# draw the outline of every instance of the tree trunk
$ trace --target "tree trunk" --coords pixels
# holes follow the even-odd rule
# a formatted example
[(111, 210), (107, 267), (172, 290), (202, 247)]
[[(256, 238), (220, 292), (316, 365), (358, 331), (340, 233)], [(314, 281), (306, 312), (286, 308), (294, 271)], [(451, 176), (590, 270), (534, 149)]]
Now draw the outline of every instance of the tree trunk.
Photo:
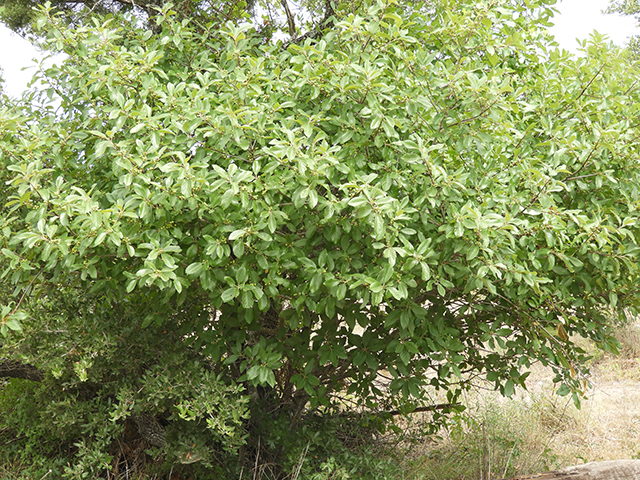
[(508, 480), (636, 480), (640, 479), (640, 460), (612, 460), (614, 461), (593, 462), (575, 466), (567, 467), (557, 471), (534, 475), (515, 477)]

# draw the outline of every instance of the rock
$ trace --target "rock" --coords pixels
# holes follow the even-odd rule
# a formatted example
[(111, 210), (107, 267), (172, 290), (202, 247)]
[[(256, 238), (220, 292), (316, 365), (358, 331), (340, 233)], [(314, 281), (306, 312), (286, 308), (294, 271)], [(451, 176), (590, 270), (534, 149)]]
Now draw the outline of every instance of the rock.
[(567, 467), (557, 471), (534, 475), (514, 477), (508, 480), (640, 480), (640, 460), (611, 460), (613, 461), (593, 462), (575, 466)]

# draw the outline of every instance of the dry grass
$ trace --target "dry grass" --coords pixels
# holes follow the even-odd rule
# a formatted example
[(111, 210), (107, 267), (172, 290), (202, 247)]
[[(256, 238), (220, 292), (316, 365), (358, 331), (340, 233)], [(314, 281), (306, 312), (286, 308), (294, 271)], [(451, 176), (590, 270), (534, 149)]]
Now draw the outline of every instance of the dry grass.
[(406, 467), (411, 473), (407, 478), (431, 480), (484, 480), (507, 477), (529, 472), (540, 472), (555, 468), (563, 463), (565, 459), (551, 447), (554, 441), (579, 427), (579, 420), (574, 416), (574, 412), (565, 402), (559, 402), (552, 396), (541, 394), (525, 394), (513, 399), (504, 399), (494, 392), (481, 391), (469, 394), (465, 401), (467, 410), (455, 418), (451, 425), (441, 431), (439, 436), (413, 448), (405, 448)]
[[(640, 458), (640, 328), (634, 324), (620, 329), (616, 336), (621, 344), (621, 356), (596, 355), (592, 369), (591, 381), (593, 388), (589, 390), (581, 408), (577, 409), (570, 398), (556, 396), (551, 373), (540, 366), (534, 367), (527, 383), (529, 389), (507, 400), (494, 392), (479, 390), (470, 393), (465, 400), (467, 411), (455, 419), (452, 425), (441, 431), (437, 440), (429, 439), (404, 450), (406, 479), (445, 480), (489, 480), (536, 473), (591, 461)], [(594, 350), (589, 344), (582, 347)]]

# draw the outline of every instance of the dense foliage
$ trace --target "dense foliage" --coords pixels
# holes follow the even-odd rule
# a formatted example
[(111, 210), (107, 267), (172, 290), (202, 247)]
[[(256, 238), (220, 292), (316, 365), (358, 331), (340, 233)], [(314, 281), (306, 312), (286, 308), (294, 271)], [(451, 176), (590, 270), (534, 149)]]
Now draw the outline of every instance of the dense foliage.
[(355, 0), (300, 0), (290, 4), (287, 0), (136, 0), (0, 0), (0, 21), (13, 30), (24, 36), (39, 38), (43, 32), (33, 27), (40, 17), (42, 7), (46, 7), (56, 14), (65, 24), (76, 27), (91, 22), (91, 18), (97, 14), (104, 15), (114, 15), (131, 14), (136, 16), (136, 28), (155, 29), (157, 17), (163, 9), (172, 8), (174, 16), (180, 19), (190, 19), (192, 29), (207, 24), (220, 26), (229, 21), (238, 22), (250, 20), (261, 24), (261, 36), (268, 38), (275, 32), (283, 32), (292, 37), (321, 30), (337, 11), (353, 11), (357, 6)]
[[(377, 411), (379, 420), (418, 407), (434, 409), (434, 421), (456, 405), (458, 395), (477, 375), (483, 375), (507, 396), (523, 383), (532, 360), (553, 366), (561, 395), (584, 391), (582, 352), (570, 342), (575, 333), (611, 348), (608, 329), (612, 316), (636, 311), (638, 303), (638, 96), (632, 68), (621, 53), (594, 39), (579, 59), (553, 49), (543, 27), (550, 15), (543, 2), (449, 0), (434, 7), (375, 2), (361, 15), (349, 15), (317, 42), (269, 44), (247, 24), (192, 28), (168, 11), (159, 17), (158, 34), (117, 19), (72, 29), (54, 20), (49, 25), (51, 47), (69, 55), (62, 65), (42, 73), (43, 92), (0, 110), (0, 173), (7, 186), (0, 224), (3, 265), (2, 358), (38, 368), (42, 382), (13, 379), (2, 391), (3, 431), (17, 436), (16, 455), (36, 456), (44, 469), (59, 465), (70, 479), (96, 474), (146, 450), (160, 461), (154, 468), (231, 469), (264, 458), (288, 472), (339, 453), (340, 447), (317, 435), (319, 421), (344, 408), (359, 412), (362, 438), (379, 428), (366, 414)], [(330, 422), (353, 421), (340, 414)]]
[[(154, 19), (161, 8), (170, 3), (164, 0), (140, 0), (135, 2), (127, 0), (49, 0), (45, 1), (23, 0), (0, 0), (0, 18), (5, 25), (17, 32), (24, 35), (32, 35), (38, 32), (33, 28), (34, 24), (41, 15), (41, 7), (45, 6), (53, 10), (66, 23), (77, 26), (91, 20), (91, 15), (100, 15), (134, 13), (145, 27), (152, 27), (153, 23), (148, 21)], [(186, 17), (196, 20), (215, 20), (222, 24), (227, 20), (236, 20), (250, 13), (254, 7), (255, 0), (237, 0), (201, 1), (179, 0), (171, 3), (182, 17)]]

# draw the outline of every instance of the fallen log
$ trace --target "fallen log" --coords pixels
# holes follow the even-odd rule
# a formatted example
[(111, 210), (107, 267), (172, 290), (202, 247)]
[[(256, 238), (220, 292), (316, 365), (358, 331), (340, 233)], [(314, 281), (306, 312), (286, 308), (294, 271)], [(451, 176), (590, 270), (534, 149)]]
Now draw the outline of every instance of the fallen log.
[(560, 470), (541, 474), (515, 477), (507, 480), (640, 480), (640, 460), (611, 460), (613, 461), (593, 462), (580, 465), (567, 467)]

